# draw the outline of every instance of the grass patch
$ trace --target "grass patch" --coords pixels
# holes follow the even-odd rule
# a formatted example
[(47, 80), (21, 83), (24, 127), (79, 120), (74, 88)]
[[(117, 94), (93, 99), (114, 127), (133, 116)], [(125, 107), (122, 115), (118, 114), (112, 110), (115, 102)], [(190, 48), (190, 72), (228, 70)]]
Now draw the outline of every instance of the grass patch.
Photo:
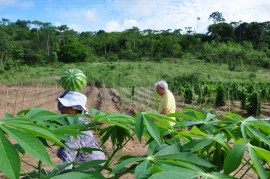
[(224, 64), (204, 63), (206, 62), (195, 60), (185, 60), (167, 59), (157, 63), (148, 61), (144, 62), (130, 62), (126, 61), (108, 62), (99, 63), (93, 62), (94, 63), (89, 62), (69, 64), (57, 64), (53, 66), (43, 66), (35, 67), (21, 66), (19, 69), (2, 72), (0, 79), (0, 83), (6, 85), (30, 85), (43, 84), (48, 86), (57, 84), (62, 73), (69, 68), (77, 68), (82, 70), (88, 77), (88, 83), (104, 83), (106, 87), (121, 86), (125, 87), (128, 86), (146, 86), (151, 85), (162, 79), (167, 80), (171, 80), (178, 76), (197, 73), (202, 81), (238, 82), (248, 82), (252, 80), (255, 82), (265, 83), (269, 82), (270, 73), (269, 70), (265, 69), (244, 68), (242, 71), (234, 72), (228, 70), (228, 66)]

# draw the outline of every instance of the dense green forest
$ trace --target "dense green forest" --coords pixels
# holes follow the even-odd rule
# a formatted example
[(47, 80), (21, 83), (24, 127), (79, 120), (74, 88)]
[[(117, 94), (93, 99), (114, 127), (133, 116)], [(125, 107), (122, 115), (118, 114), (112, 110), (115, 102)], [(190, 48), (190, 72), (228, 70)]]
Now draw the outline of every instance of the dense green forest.
[(19, 20), (12, 22), (6, 18), (2, 18), (0, 25), (0, 70), (3, 72), (23, 65), (39, 65), (52, 64), (61, 62), (65, 63), (82, 62), (86, 61), (90, 62), (126, 60), (131, 61), (144, 61), (149, 60), (157, 62), (164, 58), (177, 59), (193, 59), (208, 62), (227, 64), (230, 71), (238, 71), (242, 66), (251, 65), (266, 68), (270, 68), (270, 21), (264, 22), (253, 22), (249, 23), (243, 22), (235, 22), (227, 23), (220, 12), (214, 12), (208, 18), (214, 21), (208, 28), (208, 32), (204, 34), (196, 33), (190, 26), (183, 30), (182, 29), (153, 30), (149, 29), (141, 30), (136, 27), (120, 32), (105, 32), (103, 29), (96, 32), (77, 32), (65, 25), (55, 27), (50, 23), (37, 21)]

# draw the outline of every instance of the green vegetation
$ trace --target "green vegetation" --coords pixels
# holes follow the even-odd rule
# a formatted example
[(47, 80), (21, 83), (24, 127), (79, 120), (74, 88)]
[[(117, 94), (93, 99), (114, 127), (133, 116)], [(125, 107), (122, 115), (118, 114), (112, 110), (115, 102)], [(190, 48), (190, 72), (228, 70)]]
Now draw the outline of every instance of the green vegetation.
[(77, 32), (64, 25), (56, 27), (46, 22), (19, 20), (12, 22), (5, 18), (0, 21), (0, 70), (5, 71), (19, 67), (24, 64), (31, 65), (52, 65), (58, 62), (68, 63), (77, 62), (101, 62), (105, 59), (111, 61), (123, 60), (144, 62), (148, 60), (159, 62), (164, 58), (173, 59), (179, 59), (200, 60), (206, 62), (213, 62), (226, 65), (226, 68), (232, 71), (241, 71), (247, 64), (256, 67), (270, 68), (270, 51), (269, 47), (270, 39), (270, 22), (254, 22), (250, 23), (242, 22), (236, 22), (226, 23), (220, 12), (213, 12), (209, 18), (213, 20), (214, 24), (209, 25), (208, 30), (205, 34), (199, 34), (189, 28), (185, 32), (181, 29), (154, 30), (149, 29), (141, 30), (136, 27), (120, 32), (106, 32), (102, 29), (97, 32)]
[[(245, 119), (239, 115), (230, 113), (224, 116), (225, 120), (220, 120), (217, 116), (209, 113), (205, 114), (197, 111), (188, 109), (183, 113), (170, 114), (171, 117), (176, 117), (177, 121), (167, 116), (154, 113), (146, 112), (137, 113), (134, 117), (122, 114), (106, 114), (100, 111), (92, 109), (91, 116), (87, 115), (83, 116), (94, 121), (90, 124), (84, 125), (78, 122), (77, 116), (73, 116), (61, 114), (56, 114), (40, 109), (34, 108), (29, 110), (23, 110), (18, 113), (17, 118), (7, 113), (5, 119), (1, 120), (0, 131), (0, 157), (5, 160), (6, 165), (0, 165), (0, 171), (10, 178), (74, 178), (75, 174), (77, 178), (105, 178), (101, 172), (109, 174), (107, 178), (118, 178), (127, 174), (134, 174), (138, 179), (149, 178), (161, 179), (165, 177), (184, 178), (244, 178), (248, 171), (252, 171), (260, 178), (265, 179), (269, 178), (270, 152), (269, 130), (270, 126), (269, 122), (251, 117)], [(59, 140), (68, 140), (66, 135), (78, 135), (85, 130), (94, 130), (101, 140), (104, 152), (107, 156), (107, 160), (96, 160), (88, 162), (71, 170), (63, 171), (63, 169), (72, 163), (65, 163), (56, 166), (52, 161), (46, 150), (51, 145), (66, 147)], [(122, 156), (115, 167), (113, 163), (119, 151), (135, 136), (141, 142), (143, 137), (147, 139), (149, 145), (146, 154), (142, 156)], [(38, 164), (32, 166), (36, 169), (28, 173), (21, 171), (21, 164), (24, 160), (25, 154), (29, 154), (39, 160)], [(43, 162), (53, 167), (53, 171), (46, 171), (42, 166)], [(176, 124), (176, 129), (170, 126), (168, 121), (174, 121)], [(77, 149), (86, 152), (91, 152), (95, 149), (88, 148), (86, 149)], [(13, 145), (7, 138), (12, 137), (16, 143)], [(111, 153), (108, 148), (108, 144), (112, 149)], [(90, 167), (92, 171), (87, 171)], [(107, 144), (110, 140), (113, 142)]]
[[(137, 28), (128, 29), (123, 32), (114, 32), (108, 33), (102, 30), (95, 32), (76, 32), (65, 25), (56, 28), (49, 23), (19, 20), (13, 23), (4, 17), (0, 23), (0, 84), (9, 85), (60, 85), (59, 80), (64, 71), (70, 68), (76, 68), (82, 70), (88, 78), (88, 84), (94, 83), (98, 86), (115, 87), (129, 87), (133, 98), (135, 91), (135, 87), (149, 86), (162, 79), (168, 81), (170, 89), (180, 94), (186, 102), (194, 104), (201, 104), (221, 106), (225, 104), (226, 100), (241, 101), (241, 107), (247, 110), (250, 115), (260, 115), (262, 102), (270, 100), (269, 70), (270, 66), (270, 22), (256, 23), (236, 22), (226, 23), (220, 12), (214, 12), (210, 16), (214, 23), (209, 26), (207, 34), (198, 34), (189, 28), (184, 34), (181, 29), (156, 31), (150, 29), (141, 31)], [(133, 117), (121, 114), (105, 114), (96, 110), (92, 110), (92, 116), (84, 116), (95, 121), (87, 126), (75, 124), (76, 116), (59, 115), (40, 109), (22, 110), (15, 118), (7, 113), (5, 119), (0, 122), (0, 158), (8, 161), (6, 165), (0, 165), (0, 171), (10, 178), (44, 178), (70, 178), (101, 177), (101, 171), (108, 171), (114, 177), (120, 177), (128, 173), (135, 174), (137, 178), (161, 178), (173, 176), (177, 178), (234, 178), (229, 176), (232, 172), (239, 173), (237, 168), (247, 166), (246, 171), (252, 170), (261, 178), (269, 178), (269, 145), (269, 122), (250, 117), (246, 119), (236, 114), (227, 114), (223, 120), (219, 120), (216, 115), (187, 109), (183, 114), (171, 114), (171, 117), (177, 117), (176, 128), (172, 128), (167, 122), (174, 119), (158, 114), (142, 112)], [(113, 152), (109, 152), (104, 148), (108, 160), (90, 162), (81, 167), (65, 172), (61, 171), (67, 164), (55, 166), (52, 162), (45, 148), (49, 146), (45, 139), (58, 146), (62, 145), (60, 140), (66, 140), (64, 135), (71, 134), (77, 135), (81, 130), (96, 130), (103, 145), (111, 138)], [(148, 147), (147, 156), (124, 156), (114, 169), (112, 164), (117, 154), (135, 135), (140, 140), (145, 136), (148, 140)], [(40, 161), (34, 172), (30, 173), (20, 173), (21, 163), (26, 152)], [(43, 162), (52, 166), (55, 170), (46, 172), (42, 167)], [(7, 137), (13, 138), (18, 144), (12, 145)], [(87, 172), (83, 170), (95, 167), (94, 171)], [(243, 159), (245, 151), (250, 159)], [(104, 129), (99, 128), (101, 124), (106, 124)], [(167, 139), (168, 133), (173, 138)], [(241, 177), (245, 176), (245, 171)]]
[[(32, 86), (39, 85), (60, 85), (60, 75), (64, 73), (67, 69), (74, 68), (81, 69), (87, 77), (87, 84), (94, 84), (99, 87), (101, 86), (117, 88), (120, 87), (128, 88), (132, 93), (132, 88), (153, 86), (153, 84), (161, 79), (166, 80), (169, 84), (170, 89), (174, 92), (179, 94), (186, 104), (202, 105), (206, 105), (214, 107), (225, 105), (228, 100), (232, 102), (237, 101), (241, 101), (241, 109), (248, 110), (250, 115), (258, 116), (261, 112), (261, 105), (270, 100), (270, 85), (269, 80), (270, 74), (269, 70), (262, 68), (246, 67), (242, 72), (233, 72), (227, 69), (225, 65), (195, 60), (164, 59), (159, 62), (148, 61), (144, 62), (132, 62), (122, 61), (97, 63), (99, 62), (86, 62), (63, 64), (65, 63), (59, 63), (53, 67), (48, 66), (42, 67), (38, 66), (36, 67), (22, 66), (17, 70), (3, 71), (0, 77), (0, 83), (6, 85), (28, 85)], [(260, 101), (251, 104), (257, 104), (255, 108), (250, 108), (248, 100), (254, 91), (258, 92)], [(223, 86), (222, 89), (216, 90), (219, 85)], [(256, 72), (256, 76), (249, 77)]]
[[(113, 85), (122, 86), (130, 86), (134, 85), (139, 86), (146, 86), (154, 84), (158, 80), (163, 79), (168, 81), (176, 79), (176, 80), (185, 81), (192, 78), (198, 81), (219, 82), (247, 82), (254, 81), (254, 83), (269, 83), (270, 71), (262, 68), (247, 67), (239, 72), (232, 72), (227, 69), (227, 65), (224, 64), (208, 63), (196, 60), (178, 59), (164, 59), (158, 63), (150, 61), (142, 62), (129, 62), (125, 61), (109, 62), (105, 62), (101, 63), (97, 62), (92, 63), (87, 62), (64, 64), (60, 63), (52, 66), (38, 66), (34, 67), (28, 66), (22, 66), (17, 69), (1, 72), (0, 81), (1, 84), (10, 85), (29, 85), (46, 84), (44, 85), (57, 84), (57, 81), (67, 68), (77, 68), (83, 71), (86, 75), (89, 83), (105, 83), (107, 87), (112, 87)], [(250, 74), (256, 72), (256, 77), (250, 79)]]

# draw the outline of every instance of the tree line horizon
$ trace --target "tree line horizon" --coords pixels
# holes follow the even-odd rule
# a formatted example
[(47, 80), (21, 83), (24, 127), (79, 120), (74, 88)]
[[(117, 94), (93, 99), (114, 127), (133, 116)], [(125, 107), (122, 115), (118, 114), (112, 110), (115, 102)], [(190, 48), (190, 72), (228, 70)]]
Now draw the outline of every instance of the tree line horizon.
[[(89, 31), (81, 32), (77, 32), (65, 25), (55, 26), (47, 22), (19, 20), (15, 22), (10, 22), (8, 18), (3, 18), (0, 22), (0, 71), (6, 71), (24, 65), (42, 65), (58, 63), (74, 63), (78, 62), (111, 61), (123, 60), (134, 61), (142, 61), (149, 60), (158, 62), (165, 58), (168, 59), (184, 59), (201, 60), (206, 62), (223, 63), (228, 64), (228, 69), (232, 71), (236, 71), (245, 65), (249, 65), (266, 68), (270, 68), (270, 52), (269, 48), (270, 40), (270, 21), (262, 22), (253, 22), (249, 23), (240, 21), (236, 22), (226, 23), (224, 18), (220, 12), (217, 11), (212, 13), (208, 18), (214, 22), (210, 26), (209, 24), (207, 33), (198, 33), (190, 27), (186, 27), (185, 34), (182, 29), (152, 30), (151, 29), (141, 30), (135, 27), (119, 32), (108, 32), (101, 30), (93, 32)], [(197, 21), (201, 20), (198, 16)]]

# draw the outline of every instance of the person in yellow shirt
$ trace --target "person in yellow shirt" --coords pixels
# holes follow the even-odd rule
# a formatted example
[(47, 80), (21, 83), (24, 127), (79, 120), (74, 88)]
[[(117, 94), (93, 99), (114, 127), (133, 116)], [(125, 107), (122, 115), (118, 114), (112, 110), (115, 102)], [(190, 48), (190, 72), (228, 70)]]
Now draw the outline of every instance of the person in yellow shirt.
[[(162, 98), (159, 104), (158, 114), (159, 113), (165, 115), (167, 115), (171, 113), (175, 113), (176, 108), (176, 104), (174, 96), (172, 93), (168, 88), (168, 86), (167, 82), (162, 80), (156, 83), (155, 84), (157, 93), (161, 96), (162, 96)], [(173, 127), (174, 123), (173, 122), (169, 122), (171, 126), (172, 125)], [(173, 119), (175, 119), (174, 117)]]

